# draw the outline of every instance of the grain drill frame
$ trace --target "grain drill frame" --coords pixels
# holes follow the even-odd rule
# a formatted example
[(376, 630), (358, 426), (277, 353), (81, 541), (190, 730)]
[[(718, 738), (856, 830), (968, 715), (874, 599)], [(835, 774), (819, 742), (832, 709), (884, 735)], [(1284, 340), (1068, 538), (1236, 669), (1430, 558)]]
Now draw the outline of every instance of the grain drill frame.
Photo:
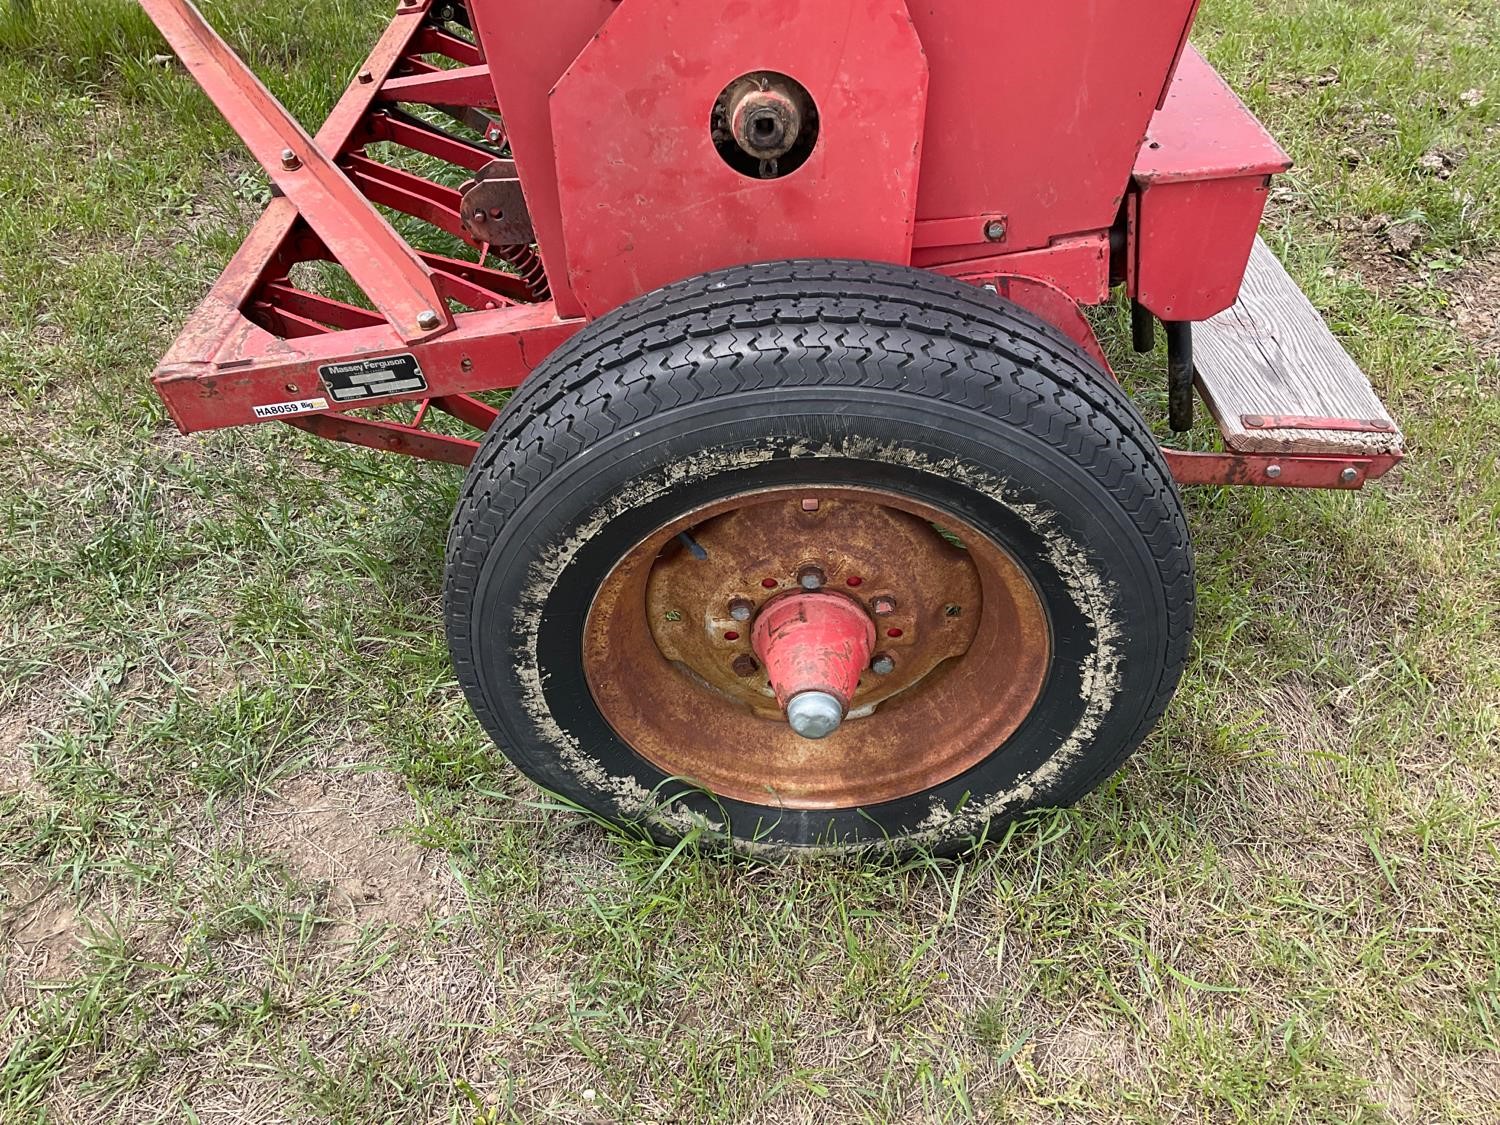
[[(1197, 2), (1178, 0), (1151, 6), (1054, 4), (1014, 19), (998, 5), (955, 0), (907, 11), (905, 0), (815, 5), (797, 19), (816, 45), (849, 17), (904, 23), (908, 34), (859, 42), (858, 85), (830, 92), (853, 121), (839, 137), (832, 104), (823, 106), (826, 158), (801, 178), (746, 181), (720, 165), (688, 83), (650, 42), (660, 20), (702, 56), (691, 61), (697, 87), (719, 89), (703, 73), (741, 71), (740, 50), (763, 51), (760, 5), (561, 0), (541, 6), (502, 0), (402, 0), (388, 29), (316, 137), (307, 135), (185, 0), (140, 2), (273, 181), (277, 196), (156, 370), (154, 383), (184, 433), (279, 419), (320, 436), (465, 465), (477, 443), (422, 429), (428, 406), (486, 431), (497, 413), (470, 395), (517, 386), (544, 357), (592, 319), (659, 284), (724, 265), (783, 257), (845, 257), (906, 263), (992, 288), (1064, 330), (1109, 370), (1081, 307), (1103, 303), (1121, 282), (1137, 305), (1137, 344), (1150, 347), (1152, 315), (1168, 325), (1179, 427), (1195, 373), (1190, 325), (1201, 321), (1196, 377), (1227, 437), (1223, 453), (1163, 451), (1179, 483), (1358, 489), (1401, 459), (1400, 433), (1346, 357), (1287, 289), (1270, 254), (1258, 253), (1260, 299), (1235, 307), (1271, 178), (1291, 162), (1186, 40)], [(379, 141), (521, 187), (511, 197), (526, 210), (507, 245), (492, 244), (465, 209), (465, 193), (371, 156)], [(397, 357), (413, 359), (424, 386), (341, 400), (327, 373)], [(345, 267), (375, 312), (297, 288), (288, 277), (296, 263), (333, 260)], [(475, 261), (417, 251), (401, 239), (379, 208), (414, 217), (472, 246)], [(1070, 42), (1099, 77), (1073, 101), (1072, 74), (1037, 46)], [(1299, 342), (1342, 382), (1322, 393), (1291, 366)], [(360, 419), (359, 406), (419, 403), (416, 424)], [(436, 108), (464, 128), (445, 131), (401, 107)], [(1247, 407), (1227, 384), (1246, 369), (1254, 381)], [(1008, 43), (1002, 75), (986, 45)], [(1340, 417), (1331, 406), (1369, 401)]]

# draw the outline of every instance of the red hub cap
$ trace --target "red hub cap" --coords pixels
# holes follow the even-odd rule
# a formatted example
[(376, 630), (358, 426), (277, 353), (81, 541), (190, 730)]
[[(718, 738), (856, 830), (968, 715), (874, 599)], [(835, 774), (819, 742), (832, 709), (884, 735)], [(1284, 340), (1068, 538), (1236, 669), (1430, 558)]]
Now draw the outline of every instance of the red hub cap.
[(873, 652), (876, 633), (872, 620), (856, 602), (839, 594), (812, 592), (785, 596), (769, 603), (757, 618), (752, 635), (753, 650), (765, 668), (772, 688), (793, 729), (805, 738), (819, 739), (831, 734), (843, 721)]

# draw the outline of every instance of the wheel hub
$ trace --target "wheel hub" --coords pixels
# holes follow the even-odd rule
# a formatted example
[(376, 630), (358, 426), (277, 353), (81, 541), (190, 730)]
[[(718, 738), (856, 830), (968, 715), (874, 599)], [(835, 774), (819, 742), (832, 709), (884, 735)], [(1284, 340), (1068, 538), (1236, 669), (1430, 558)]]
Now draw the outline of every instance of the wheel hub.
[(805, 738), (816, 740), (832, 734), (841, 725), (872, 655), (876, 632), (873, 620), (854, 599), (834, 593), (811, 592), (787, 595), (772, 602), (756, 618), (751, 643), (793, 731)]
[(799, 592), (822, 592), (859, 606), (875, 628), (870, 655), (885, 671), (864, 677), (844, 703), (856, 718), (918, 684), (944, 661), (964, 654), (973, 642), (981, 599), (979, 576), (969, 553), (943, 537), (930, 520), (853, 494), (816, 490), (769, 495), (698, 522), (654, 561), (646, 593), (653, 640), (663, 655), (691, 671), (693, 676), (768, 720), (781, 722), (786, 699), (778, 700), (762, 655), (754, 649), (754, 623), (773, 605)]
[(585, 630), (584, 663), (590, 690), (607, 721), (634, 750), (669, 775), (688, 778), (725, 797), (793, 808), (854, 807), (915, 793), (955, 776), (986, 758), (1019, 726), (1040, 693), (1050, 658), (1050, 632), (1037, 593), (1010, 554), (963, 522), (900, 494), (864, 488), (782, 488), (727, 499), (674, 521), (640, 543), (609, 574), (590, 609)]

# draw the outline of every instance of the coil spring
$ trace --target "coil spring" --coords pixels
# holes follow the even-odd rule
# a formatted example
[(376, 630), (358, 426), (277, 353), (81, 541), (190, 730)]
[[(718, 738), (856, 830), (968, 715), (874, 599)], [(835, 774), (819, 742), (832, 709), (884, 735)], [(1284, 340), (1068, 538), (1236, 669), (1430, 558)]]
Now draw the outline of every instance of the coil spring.
[(545, 301), (550, 295), (550, 288), (542, 260), (535, 248), (529, 245), (498, 246), (495, 250), (496, 255), (511, 266), (523, 282), (534, 301)]

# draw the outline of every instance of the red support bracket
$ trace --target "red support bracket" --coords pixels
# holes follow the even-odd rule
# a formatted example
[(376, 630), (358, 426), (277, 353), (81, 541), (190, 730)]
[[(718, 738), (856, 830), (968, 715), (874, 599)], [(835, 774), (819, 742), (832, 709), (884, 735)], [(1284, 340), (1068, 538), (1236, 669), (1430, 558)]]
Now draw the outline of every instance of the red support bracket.
[(1181, 486), (1225, 485), (1346, 490), (1359, 490), (1368, 482), (1382, 477), (1402, 459), (1394, 454), (1349, 457), (1317, 454), (1259, 454), (1183, 451), (1163, 448), (1162, 452), (1175, 479)]
[(383, 86), (380, 97), (383, 101), (415, 103), (434, 106), (457, 105), (487, 109), (497, 109), (498, 105), (488, 67), (482, 64), (449, 70), (435, 70), (392, 79)]
[(317, 414), (286, 419), (287, 423), (322, 438), (410, 456), (462, 466), (469, 465), (478, 449), (476, 441), (427, 432), (411, 426), (352, 417), (340, 414)]
[[(415, 342), (452, 329), (453, 322), (426, 266), (319, 145), (300, 126), (203, 18), (189, 0), (140, 0), (142, 6), (184, 64), (294, 208), (321, 239), (404, 341)], [(421, 19), (429, 6), (427, 0), (418, 0), (403, 7), (403, 16)]]

